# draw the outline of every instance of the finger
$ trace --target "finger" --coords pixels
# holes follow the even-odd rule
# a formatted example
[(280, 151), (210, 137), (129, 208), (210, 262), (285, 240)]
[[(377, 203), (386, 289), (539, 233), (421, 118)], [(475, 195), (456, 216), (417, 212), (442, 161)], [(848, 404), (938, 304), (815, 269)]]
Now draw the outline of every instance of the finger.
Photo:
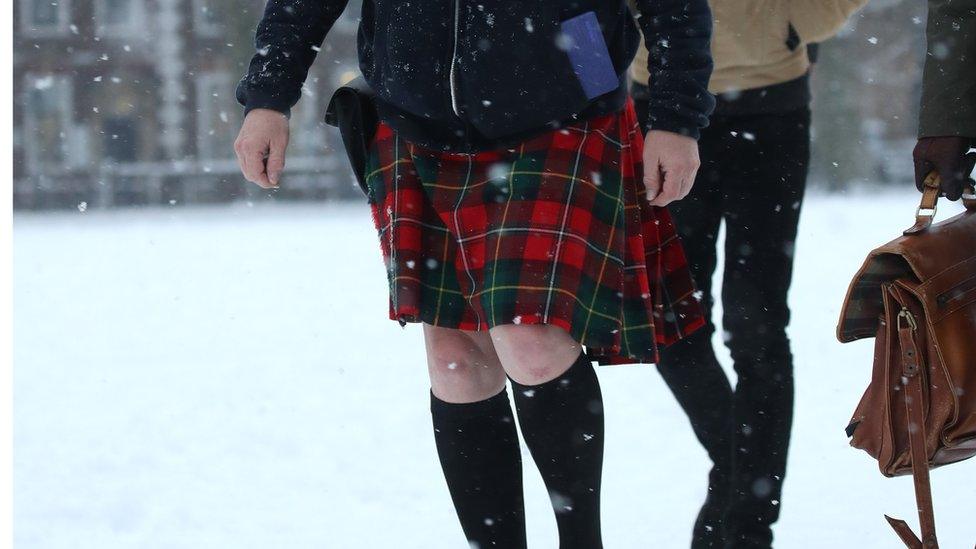
[(928, 175), (933, 171), (934, 167), (931, 162), (923, 160), (915, 160), (914, 167), (916, 188), (920, 191), (924, 191), (925, 184), (924, 183)]
[(666, 172), (661, 191), (654, 199), (650, 201), (650, 205), (659, 207), (663, 207), (672, 202), (678, 199), (682, 183), (678, 178), (679, 176), (674, 172)]
[(688, 173), (682, 181), (681, 191), (677, 200), (681, 200), (687, 197), (692, 191), (695, 180), (695, 173)]
[(646, 192), (646, 199), (650, 201), (657, 197), (661, 191), (662, 185), (662, 176), (659, 162), (655, 156), (644, 160), (644, 172), (643, 181)]
[(280, 177), (285, 165), (285, 156), (286, 142), (276, 141), (272, 140), (270, 149), (266, 164), (266, 172), (270, 183), (275, 186), (279, 185)]
[(241, 173), (246, 179), (246, 160), (245, 156), (241, 153), (241, 146), (239, 142), (235, 142), (234, 146), (234, 150), (238, 163)]
[(253, 151), (246, 153), (246, 159), (248, 170), (246, 174), (246, 178), (264, 188), (270, 188), (275, 187), (268, 178), (266, 170), (264, 154), (260, 152)]
[(677, 199), (680, 200), (688, 196), (692, 190), (697, 172), (697, 166), (691, 166), (684, 169), (680, 180), (681, 184)]
[[(277, 187), (269, 179), (266, 169), (266, 158), (262, 158), (257, 161), (260, 167), (255, 177), (252, 181), (264, 189), (271, 189)], [(253, 163), (254, 161), (253, 156), (249, 163)]]
[(247, 140), (242, 140), (236, 148), (239, 159), (239, 163), (242, 169), (242, 172), (246, 180), (253, 182), (256, 174), (259, 168), (253, 161), (255, 157), (260, 157), (260, 152), (258, 148)]
[(913, 159), (916, 187), (921, 192), (924, 188), (924, 180), (933, 168), (932, 164), (926, 159), (927, 150), (929, 145), (929, 141), (920, 139), (917, 143), (913, 151)]
[(935, 163), (941, 180), (940, 187), (941, 194), (951, 201), (957, 200), (962, 196), (968, 175), (971, 168), (969, 155), (962, 155), (962, 158), (954, 158)]
[(962, 194), (964, 180), (960, 173), (952, 167), (940, 167), (939, 171), (941, 180), (940, 191), (948, 200), (953, 201), (958, 200)]
[(256, 146), (252, 143), (244, 142), (241, 148), (241, 156), (243, 157), (244, 171), (244, 175), (247, 180), (255, 183), (264, 188), (269, 188), (274, 186), (268, 180), (265, 163), (265, 158), (267, 154), (267, 145), (261, 146)]
[(963, 186), (964, 180), (958, 178), (947, 185), (943, 184), (942, 191), (943, 195), (950, 201), (955, 201), (961, 198), (963, 193)]

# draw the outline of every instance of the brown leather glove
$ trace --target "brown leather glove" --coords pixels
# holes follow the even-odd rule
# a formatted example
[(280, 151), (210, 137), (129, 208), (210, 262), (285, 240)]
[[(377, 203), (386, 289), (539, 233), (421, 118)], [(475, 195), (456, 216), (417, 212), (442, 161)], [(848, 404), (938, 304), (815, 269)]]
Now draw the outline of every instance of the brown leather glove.
[(933, 170), (937, 171), (941, 179), (941, 194), (950, 200), (958, 200), (964, 192), (964, 189), (973, 185), (973, 179), (969, 177), (976, 163), (976, 153), (967, 153), (976, 140), (968, 137), (949, 136), (919, 138), (913, 152), (916, 187), (921, 191), (925, 177)]

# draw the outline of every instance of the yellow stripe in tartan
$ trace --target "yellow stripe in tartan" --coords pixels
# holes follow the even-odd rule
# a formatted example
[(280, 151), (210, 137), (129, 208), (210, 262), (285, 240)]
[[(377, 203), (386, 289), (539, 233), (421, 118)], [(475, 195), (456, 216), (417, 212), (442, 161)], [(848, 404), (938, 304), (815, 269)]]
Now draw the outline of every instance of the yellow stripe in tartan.
[(367, 180), (373, 177), (375, 177), (384, 172), (394, 168), (397, 164), (404, 163), (409, 160), (405, 158), (398, 158), (393, 162), (384, 166), (382, 166), (366, 174), (366, 178)]
[(456, 293), (461, 296), (461, 291), (445, 290), (443, 287), (447, 269), (447, 259), (449, 247), (448, 240), (451, 236), (450, 232), (445, 230), (443, 235), (445, 242), (442, 246), (443, 252), (441, 260), (441, 279), (439, 288), (435, 288), (431, 285), (424, 284), (423, 282), (420, 282), (421, 285), (427, 286), (438, 291), (438, 297), (435, 314), (435, 324), (439, 321), (442, 301), (442, 296), (446, 293)]
[[(588, 184), (594, 188), (594, 190), (608, 198), (613, 199), (618, 198), (606, 192), (599, 186), (592, 182), (585, 179), (570, 175), (563, 174), (556, 172), (544, 172), (517, 170), (510, 171), (511, 176), (519, 175), (536, 176), (547, 176), (559, 179), (576, 180)], [(463, 188), (457, 186), (434, 183), (424, 183), (425, 187), (447, 190), (457, 190)], [(473, 189), (489, 183), (492, 179), (487, 179), (467, 186), (466, 189)]]
[[(618, 205), (624, 201), (622, 194), (624, 186), (619, 184), (617, 200), (618, 207), (614, 209), (614, 214), (610, 226), (611, 228), (608, 240), (612, 247), (613, 238), (616, 232), (616, 224), (621, 209)], [(598, 292), (594, 291), (592, 297), (590, 305), (582, 333), (587, 333), (589, 324), (592, 314), (592, 308), (595, 303)], [(607, 262), (607, 255), (604, 255), (598, 277), (596, 286), (599, 287), (605, 271)], [(623, 319), (618, 319), (621, 324)]]
[(533, 291), (549, 292), (550, 290), (570, 296), (585, 310), (589, 313), (609, 320), (618, 321), (617, 317), (609, 315), (593, 310), (580, 300), (573, 292), (560, 288), (554, 288), (535, 286), (508, 285), (489, 288), (475, 292), (471, 297), (477, 298), (484, 294), (502, 290)]
[(654, 327), (653, 323), (645, 323), (645, 324), (629, 326), (624, 326), (621, 331), (625, 334), (632, 331), (637, 330), (650, 328), (653, 332)]
[[(427, 283), (416, 277), (403, 275), (396, 275), (393, 281), (405, 280), (415, 282), (423, 286), (436, 291), (440, 294), (451, 294), (461, 296), (463, 297), (463, 293), (456, 290), (447, 289), (442, 286), (435, 285)], [(435, 319), (439, 317), (440, 307), (440, 299), (439, 297), (435, 315)]]

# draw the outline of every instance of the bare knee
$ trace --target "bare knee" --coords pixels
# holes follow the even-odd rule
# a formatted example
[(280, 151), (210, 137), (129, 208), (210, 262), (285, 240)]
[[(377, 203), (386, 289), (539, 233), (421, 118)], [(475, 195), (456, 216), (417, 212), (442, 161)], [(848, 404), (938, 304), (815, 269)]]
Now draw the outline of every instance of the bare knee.
[(524, 385), (538, 385), (552, 380), (566, 372), (580, 354), (581, 346), (564, 330), (558, 327), (549, 325), (501, 325), (491, 329), (492, 341), (506, 373), (515, 381)]
[(441, 328), (425, 325), (424, 332), (429, 372), (432, 391), (436, 397), (447, 402), (458, 403), (477, 402), (498, 394), (504, 387), (506, 378), (504, 372), (487, 339), (486, 334), (471, 334), (458, 330)]

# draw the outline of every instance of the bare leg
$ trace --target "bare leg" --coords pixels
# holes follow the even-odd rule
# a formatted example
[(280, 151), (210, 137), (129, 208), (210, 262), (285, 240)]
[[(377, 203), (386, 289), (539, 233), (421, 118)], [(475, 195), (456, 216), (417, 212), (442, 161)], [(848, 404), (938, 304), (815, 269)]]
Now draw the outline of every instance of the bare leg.
[(494, 347), (508, 375), (516, 382), (527, 385), (537, 385), (556, 379), (567, 371), (575, 362), (581, 351), (581, 346), (563, 329), (549, 325), (500, 325), (491, 329), (491, 336)]
[(505, 387), (507, 378), (487, 332), (472, 332), (443, 328), (423, 324), (430, 380), (433, 394), (438, 398), (448, 403), (467, 403), (481, 401), (496, 395)]

